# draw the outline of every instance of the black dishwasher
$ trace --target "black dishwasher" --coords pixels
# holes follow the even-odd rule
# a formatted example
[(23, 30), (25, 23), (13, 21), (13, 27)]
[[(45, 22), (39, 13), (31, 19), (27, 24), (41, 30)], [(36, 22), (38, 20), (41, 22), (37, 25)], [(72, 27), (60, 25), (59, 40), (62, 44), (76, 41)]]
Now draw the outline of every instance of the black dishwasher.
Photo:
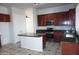
[(46, 40), (51, 42), (52, 40), (53, 42), (53, 28), (47, 28), (46, 33)]

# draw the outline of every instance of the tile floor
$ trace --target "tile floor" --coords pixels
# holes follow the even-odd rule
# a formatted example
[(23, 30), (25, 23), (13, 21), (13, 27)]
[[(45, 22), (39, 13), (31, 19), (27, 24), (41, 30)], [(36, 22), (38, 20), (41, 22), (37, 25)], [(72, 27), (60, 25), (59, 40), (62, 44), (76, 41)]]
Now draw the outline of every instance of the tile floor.
[(58, 43), (48, 42), (47, 41), (46, 47), (43, 52), (39, 52), (27, 49), (23, 48), (20, 47), (20, 42), (16, 44), (8, 44), (4, 46), (3, 45), (1, 49), (0, 47), (0, 55), (61, 55), (61, 50), (60, 52), (59, 44)]

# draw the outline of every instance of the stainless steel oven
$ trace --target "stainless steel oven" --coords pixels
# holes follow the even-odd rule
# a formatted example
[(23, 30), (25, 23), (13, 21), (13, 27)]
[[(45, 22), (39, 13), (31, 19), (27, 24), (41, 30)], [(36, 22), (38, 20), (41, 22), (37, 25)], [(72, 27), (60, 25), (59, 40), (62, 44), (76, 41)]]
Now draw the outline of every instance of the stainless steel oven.
[(53, 24), (53, 20), (47, 20), (46, 22), (46, 26), (52, 26)]

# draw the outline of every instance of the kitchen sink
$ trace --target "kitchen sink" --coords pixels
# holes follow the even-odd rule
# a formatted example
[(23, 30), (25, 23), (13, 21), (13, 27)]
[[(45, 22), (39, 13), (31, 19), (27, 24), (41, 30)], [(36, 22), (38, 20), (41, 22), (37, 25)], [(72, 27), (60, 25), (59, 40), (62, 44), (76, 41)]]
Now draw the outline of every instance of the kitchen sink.
[(74, 35), (72, 34), (66, 34), (66, 36), (65, 34), (66, 38), (74, 38)]

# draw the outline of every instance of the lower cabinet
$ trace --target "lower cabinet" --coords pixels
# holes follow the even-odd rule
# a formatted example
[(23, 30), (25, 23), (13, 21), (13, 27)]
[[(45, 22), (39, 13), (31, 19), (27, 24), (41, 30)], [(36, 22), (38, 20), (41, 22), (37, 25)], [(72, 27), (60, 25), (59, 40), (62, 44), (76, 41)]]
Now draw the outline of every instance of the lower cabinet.
[(77, 53), (75, 54), (79, 55), (79, 44), (77, 44), (76, 47), (77, 50), (76, 51)]
[(54, 32), (54, 42), (59, 42), (63, 40), (63, 32)]
[(62, 42), (61, 45), (61, 51), (62, 55), (79, 55), (79, 44), (68, 42)]

